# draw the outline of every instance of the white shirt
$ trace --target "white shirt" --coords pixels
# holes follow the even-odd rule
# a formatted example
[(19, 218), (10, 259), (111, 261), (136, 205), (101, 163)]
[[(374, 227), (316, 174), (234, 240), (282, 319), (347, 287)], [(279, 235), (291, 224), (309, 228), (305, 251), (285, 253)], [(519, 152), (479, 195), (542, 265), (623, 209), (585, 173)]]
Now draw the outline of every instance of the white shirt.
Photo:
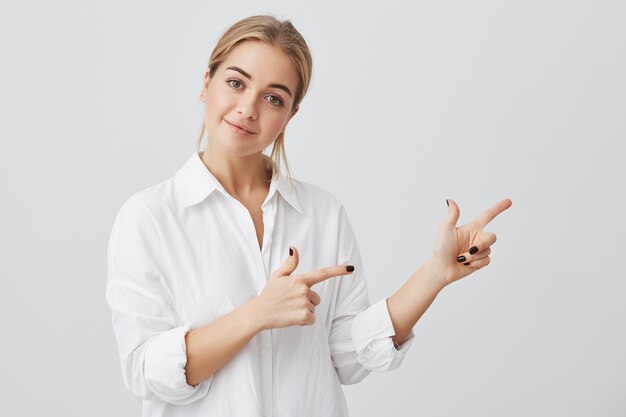
[[(413, 331), (397, 351), (391, 338), (395, 333), (385, 298), (370, 305), (365, 273), (356, 239), (345, 209), (335, 196), (321, 188), (297, 179), (293, 190), (284, 175), (272, 178), (268, 194), (262, 205), (264, 228), (262, 251), (259, 246), (254, 224), (246, 207), (228, 193), (201, 160), (201, 153), (195, 152), (174, 176), (134, 194), (124, 202), (115, 218), (109, 240), (106, 300), (111, 310), (124, 384), (136, 396), (143, 399), (143, 416), (263, 417), (341, 417), (349, 415), (341, 384), (357, 384), (372, 371), (388, 371), (399, 367), (414, 339)], [(188, 385), (185, 376), (186, 354), (185, 334), (192, 329), (205, 326), (260, 294), (270, 276), (288, 257), (290, 244), (299, 250), (299, 263), (292, 275), (340, 264), (352, 264), (356, 268), (352, 274), (331, 278), (312, 287), (322, 298), (315, 312), (316, 320), (313, 325), (269, 329), (260, 332), (226, 364), (207, 379), (194, 386)]]

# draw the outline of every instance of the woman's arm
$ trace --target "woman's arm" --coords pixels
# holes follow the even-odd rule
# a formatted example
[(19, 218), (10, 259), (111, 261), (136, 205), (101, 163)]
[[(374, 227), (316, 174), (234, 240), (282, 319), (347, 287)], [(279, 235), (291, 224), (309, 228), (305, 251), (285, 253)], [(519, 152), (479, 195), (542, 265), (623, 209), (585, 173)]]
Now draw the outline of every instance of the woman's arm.
[(185, 336), (187, 359), (185, 370), (188, 385), (194, 385), (198, 384), (209, 377), (223, 366), (239, 352), (257, 334), (265, 328), (259, 316), (255, 313), (253, 299), (209, 324), (203, 327), (191, 330)]
[(441, 279), (437, 279), (437, 271), (432, 267), (431, 263), (428, 261), (421, 266), (397, 292), (387, 299), (387, 304), (390, 316), (396, 333), (391, 339), (399, 345), (403, 343), (416, 323), (430, 306), (440, 291), (445, 287), (442, 283)]
[(429, 307), (439, 292), (446, 286), (490, 264), (491, 245), (496, 242), (496, 234), (489, 232), (483, 232), (483, 228), (500, 213), (510, 207), (513, 202), (509, 199), (502, 200), (485, 211), (471, 222), (459, 227), (456, 226), (460, 213), (458, 206), (454, 200), (448, 198), (448, 214), (439, 228), (432, 257), (427, 260), (392, 297), (388, 298), (388, 309), (396, 334), (392, 339), (397, 343), (401, 344), (419, 319)]

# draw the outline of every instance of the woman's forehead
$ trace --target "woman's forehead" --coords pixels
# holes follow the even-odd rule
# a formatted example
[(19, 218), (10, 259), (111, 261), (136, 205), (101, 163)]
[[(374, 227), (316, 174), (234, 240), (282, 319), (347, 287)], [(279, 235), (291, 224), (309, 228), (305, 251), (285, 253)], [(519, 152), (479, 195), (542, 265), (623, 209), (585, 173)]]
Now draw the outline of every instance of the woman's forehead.
[(235, 67), (243, 71), (249, 79), (255, 82), (257, 81), (289, 83), (294, 89), (297, 82), (297, 72), (293, 63), (287, 54), (280, 48), (261, 41), (246, 41), (233, 48), (228, 54), (222, 64), (224, 71), (229, 67)]

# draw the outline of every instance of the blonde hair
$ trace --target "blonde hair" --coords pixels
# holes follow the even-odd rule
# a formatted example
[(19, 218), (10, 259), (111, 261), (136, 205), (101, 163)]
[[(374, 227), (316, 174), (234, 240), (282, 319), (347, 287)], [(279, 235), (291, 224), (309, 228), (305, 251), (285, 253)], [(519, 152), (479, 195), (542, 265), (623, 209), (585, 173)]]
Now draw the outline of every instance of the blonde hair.
[[(212, 77), (231, 49), (245, 41), (254, 40), (262, 41), (280, 48), (287, 54), (297, 70), (299, 81), (295, 91), (291, 112), (295, 110), (296, 106), (301, 102), (309, 87), (312, 74), (312, 57), (307, 44), (304, 39), (289, 20), (280, 21), (271, 15), (256, 15), (247, 17), (236, 22), (222, 34), (210, 57), (207, 72)], [(280, 176), (280, 170), (281, 156), (284, 161), (289, 181), (293, 184), (293, 180), (286, 157), (284, 141), (284, 131), (278, 135), (274, 142), (269, 161), (273, 175)], [(205, 130), (205, 125), (203, 120), (197, 146), (199, 151)]]

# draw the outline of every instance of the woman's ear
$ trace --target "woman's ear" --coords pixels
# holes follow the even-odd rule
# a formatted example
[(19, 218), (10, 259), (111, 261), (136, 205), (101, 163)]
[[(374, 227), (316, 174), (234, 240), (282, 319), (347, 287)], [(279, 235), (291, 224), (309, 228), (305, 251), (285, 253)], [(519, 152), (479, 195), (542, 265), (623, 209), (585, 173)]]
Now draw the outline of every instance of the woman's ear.
[(288, 124), (292, 117), (296, 114), (299, 109), (299, 105), (297, 105), (295, 109), (294, 109), (292, 114), (291, 114), (289, 118), (285, 124), (281, 132), (281, 133), (285, 133), (284, 132)]
[(288, 123), (294, 115), (298, 112), (299, 108), (299, 105), (297, 105), (295, 109), (294, 109), (287, 122)]
[(200, 101), (205, 102), (206, 98), (206, 90), (207, 90), (210, 79), (209, 71), (208, 70), (204, 72), (204, 77), (203, 86), (199, 97)]

